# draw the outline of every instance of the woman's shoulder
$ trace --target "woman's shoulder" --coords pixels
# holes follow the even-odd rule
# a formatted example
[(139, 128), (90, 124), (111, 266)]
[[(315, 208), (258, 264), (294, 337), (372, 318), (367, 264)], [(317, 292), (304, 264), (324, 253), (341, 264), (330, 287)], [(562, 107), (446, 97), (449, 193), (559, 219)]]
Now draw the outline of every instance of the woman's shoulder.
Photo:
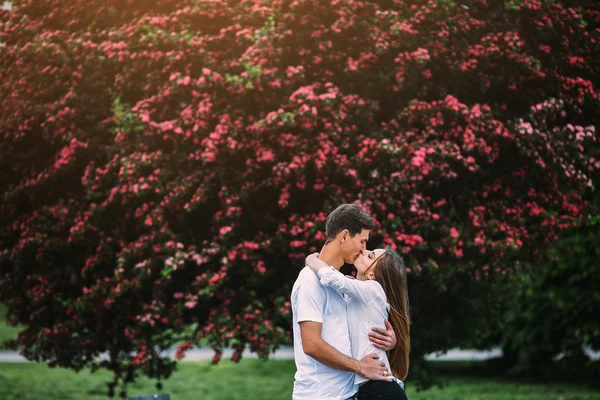
[(387, 297), (384, 290), (382, 286), (378, 281), (374, 280), (366, 280), (368, 281), (364, 281), (368, 286), (371, 293), (372, 291), (373, 301), (377, 301), (380, 303), (387, 304)]

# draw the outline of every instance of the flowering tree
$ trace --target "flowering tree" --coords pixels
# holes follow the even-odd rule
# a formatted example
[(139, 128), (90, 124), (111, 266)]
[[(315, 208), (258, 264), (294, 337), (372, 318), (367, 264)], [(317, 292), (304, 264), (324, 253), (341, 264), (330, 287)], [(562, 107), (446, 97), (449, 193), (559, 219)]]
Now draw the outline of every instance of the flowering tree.
[(426, 352), (445, 349), (466, 338), (463, 327), (481, 323), (491, 292), (519, 262), (536, 262), (561, 229), (576, 226), (589, 208), (585, 197), (600, 169), (597, 141), (600, 73), (593, 63), (600, 48), (600, 12), (597, 2), (539, 1), (348, 1), (344, 2), (184, 0), (80, 1), (22, 0), (0, 15), (0, 99), (1, 105), (0, 300), (8, 304), (10, 321), (27, 325), (17, 342), (26, 358), (68, 368), (108, 368), (116, 374), (108, 392), (141, 374), (159, 379), (168, 378), (175, 365), (163, 351), (182, 341), (177, 357), (203, 337), (215, 348), (217, 362), (224, 346), (234, 346), (236, 361), (246, 346), (264, 357), (290, 339), (289, 291), (305, 256), (323, 243), (325, 215), (339, 203), (359, 200), (381, 226), (374, 234), (374, 244), (395, 246), (409, 259), (415, 362)]

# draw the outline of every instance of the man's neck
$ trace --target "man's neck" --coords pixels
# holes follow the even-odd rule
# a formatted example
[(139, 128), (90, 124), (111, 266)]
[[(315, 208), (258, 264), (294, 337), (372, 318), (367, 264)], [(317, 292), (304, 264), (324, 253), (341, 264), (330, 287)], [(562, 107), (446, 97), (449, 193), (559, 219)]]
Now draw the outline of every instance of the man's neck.
[(344, 265), (344, 260), (340, 250), (333, 242), (329, 244), (325, 244), (322, 249), (319, 255), (319, 259), (320, 259), (338, 270)]

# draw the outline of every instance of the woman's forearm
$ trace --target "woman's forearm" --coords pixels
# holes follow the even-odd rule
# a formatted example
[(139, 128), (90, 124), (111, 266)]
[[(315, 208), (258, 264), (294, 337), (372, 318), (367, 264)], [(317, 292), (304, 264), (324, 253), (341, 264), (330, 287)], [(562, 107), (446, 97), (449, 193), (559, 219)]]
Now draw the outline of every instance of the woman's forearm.
[(306, 265), (316, 274), (318, 274), (319, 270), (330, 267), (329, 266), (329, 265), (322, 260), (321, 260), (315, 255), (310, 255), (306, 260)]

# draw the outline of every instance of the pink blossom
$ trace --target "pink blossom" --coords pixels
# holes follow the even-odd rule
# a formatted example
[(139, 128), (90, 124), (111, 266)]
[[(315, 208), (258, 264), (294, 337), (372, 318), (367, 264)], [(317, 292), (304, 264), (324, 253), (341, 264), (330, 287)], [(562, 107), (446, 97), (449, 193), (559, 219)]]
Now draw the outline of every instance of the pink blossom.
[(193, 308), (197, 305), (197, 301), (189, 301), (184, 304), (186, 308)]
[(260, 274), (264, 274), (266, 271), (265, 265), (264, 261), (260, 260), (257, 265), (257, 269)]

